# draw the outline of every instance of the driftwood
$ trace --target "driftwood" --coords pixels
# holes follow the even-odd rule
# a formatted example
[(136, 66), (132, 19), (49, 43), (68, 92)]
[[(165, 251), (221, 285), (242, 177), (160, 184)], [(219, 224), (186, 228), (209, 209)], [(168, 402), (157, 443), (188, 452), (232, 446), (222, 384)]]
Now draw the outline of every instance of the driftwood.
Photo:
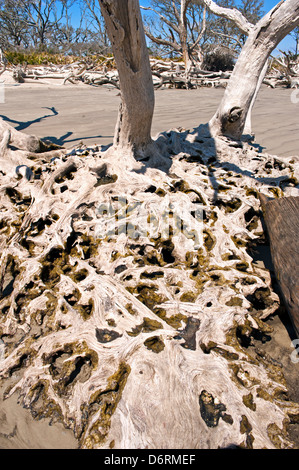
[[(31, 153), (39, 153), (46, 152), (52, 150), (57, 150), (62, 148), (55, 144), (50, 141), (42, 140), (37, 137), (33, 135), (26, 134), (17, 130), (12, 126), (5, 122), (4, 120), (0, 119), (0, 140), (2, 148), (6, 151), (8, 145), (14, 146), (17, 149)], [(3, 157), (3, 155), (0, 156)]]
[[(271, 328), (264, 319), (274, 314), (279, 306), (279, 298), (272, 289), (270, 273), (254, 264), (247, 248), (263, 238), (258, 193), (289, 196), (298, 191), (298, 162), (262, 154), (248, 144), (239, 147), (228, 141), (210, 139), (207, 126), (192, 131), (171, 129), (154, 140), (165, 151), (157, 168), (135, 161), (134, 169), (120, 149), (101, 153), (95, 148), (76, 149), (51, 160), (23, 158), (22, 153), (12, 150), (4, 155), (0, 173), (1, 209), (0, 245), (1, 263), (0, 337), (4, 348), (4, 359), (0, 364), (0, 374), (6, 397), (15, 393), (37, 419), (44, 417), (61, 421), (75, 432), (81, 448), (224, 448), (233, 445), (249, 448), (289, 448), (293, 446), (287, 432), (287, 424), (299, 418), (299, 405), (290, 401), (281, 366), (259, 349), (258, 341), (271, 336)], [(0, 152), (6, 151), (4, 141)]]
[(260, 79), (261, 75), (265, 78), (265, 67), (272, 52), (283, 38), (299, 25), (299, 0), (286, 0), (279, 3), (253, 26), (241, 51), (221, 101), (217, 110), (209, 123), (212, 135), (223, 135), (232, 139), (239, 140), (243, 134), (247, 118), (257, 93), (258, 89), (262, 82)]
[[(299, 57), (294, 56), (293, 54), (284, 52), (285, 51), (281, 51), (281, 57), (277, 57), (273, 59), (273, 64), (274, 80), (276, 75), (276, 80), (279, 80), (280, 85), (284, 85), (290, 88), (299, 88)], [(277, 71), (277, 65), (281, 69)]]
[[(108, 85), (120, 89), (118, 73), (116, 69), (107, 69), (105, 65), (101, 65), (92, 67), (75, 63), (74, 65), (68, 66), (35, 67), (29, 69), (20, 65), (12, 69), (13, 79), (19, 83), (24, 83), (28, 80), (44, 80), (48, 79), (60, 80), (64, 86), (69, 82), (73, 84), (79, 82), (95, 86)], [(230, 76), (230, 72), (212, 72), (193, 68), (186, 74), (184, 67), (178, 63), (170, 61), (157, 61), (153, 59), (151, 62), (153, 81), (155, 89), (162, 87), (193, 88), (204, 86), (210, 87), (213, 86), (225, 86)]]
[(109, 1), (105, 0), (99, 0), (101, 11), (105, 21), (107, 33), (111, 43), (116, 65), (118, 70), (121, 95), (121, 100), (114, 137), (114, 148), (133, 150), (135, 158), (149, 158), (148, 150), (153, 154), (151, 132), (151, 128), (155, 102), (153, 82), (146, 41), (143, 27), (143, 23), (138, 0), (131, 0), (127, 3), (120, 0)]
[[(60, 80), (62, 85), (67, 85), (68, 82), (73, 84), (78, 83), (85, 83), (86, 85), (97, 86), (107, 85), (111, 87), (120, 88), (118, 70), (113, 66), (114, 58), (111, 57), (98, 64), (89, 65), (83, 62), (59, 66), (54, 65), (44, 66), (29, 67), (20, 65), (12, 68), (7, 66), (4, 61), (0, 74), (6, 70), (11, 71), (13, 78), (19, 83), (24, 83), (29, 80)], [(231, 75), (232, 71), (216, 72), (202, 69), (198, 67), (193, 67), (186, 73), (183, 63), (175, 61), (151, 59), (150, 61), (154, 86), (155, 90), (162, 87), (184, 88), (215, 87), (226, 87)], [(298, 66), (293, 68), (293, 74), (289, 77), (283, 72), (272, 67), (262, 82), (271, 88), (284, 87), (290, 87), (295, 88), (299, 86), (299, 75)]]
[(265, 221), (270, 239), (271, 251), (276, 277), (281, 290), (282, 296), (299, 339), (299, 272), (298, 268), (299, 264), (299, 241), (298, 237), (299, 229), (299, 197), (285, 197), (273, 200), (261, 195), (260, 197), (262, 205)]

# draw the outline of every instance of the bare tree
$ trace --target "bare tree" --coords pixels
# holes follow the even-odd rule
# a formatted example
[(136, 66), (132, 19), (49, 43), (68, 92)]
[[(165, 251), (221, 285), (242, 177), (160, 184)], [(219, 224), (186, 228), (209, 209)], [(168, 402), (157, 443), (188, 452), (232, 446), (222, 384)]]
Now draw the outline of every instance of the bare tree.
[(21, 2), (23, 0), (0, 0), (0, 37), (1, 47), (6, 48), (12, 46), (28, 46), (29, 38), (27, 22), (27, 18), (22, 10), (23, 6)]
[[(101, 46), (101, 37), (91, 26), (90, 21), (86, 14), (86, 6), (84, 0), (61, 0), (64, 7), (64, 11), (62, 21), (57, 22), (50, 42), (65, 52), (80, 56), (84, 53), (89, 52), (93, 43), (97, 43), (97, 51)], [(76, 3), (77, 12), (79, 19), (75, 27), (73, 20), (72, 19), (73, 7)]]
[[(265, 13), (264, 8), (264, 0), (241, 0), (241, 2), (239, 6), (238, 7), (239, 10), (250, 23), (255, 24), (263, 17)], [(247, 36), (245, 34), (241, 34), (239, 37), (239, 41), (241, 42), (242, 46), (245, 44)]]
[(110, 52), (110, 44), (106, 29), (106, 25), (100, 10), (99, 3), (97, 0), (83, 0), (84, 10), (84, 17), (90, 19), (90, 26), (96, 31), (99, 45), (101, 49), (103, 54)]
[(293, 38), (295, 41), (295, 55), (298, 56), (299, 54), (299, 27), (298, 27), (294, 29), (291, 34)]
[(239, 57), (224, 94), (223, 98), (217, 111), (210, 122), (210, 130), (213, 135), (224, 135), (236, 139), (240, 139), (243, 133), (248, 113), (252, 106), (252, 102), (255, 98), (261, 81), (260, 78), (261, 74), (265, 72), (265, 66), (270, 55), (284, 37), (292, 31), (299, 23), (299, 0), (282, 0), (254, 26), (250, 24), (248, 37)]
[(218, 0), (218, 2), (201, 0), (151, 0), (151, 7), (142, 7), (143, 10), (154, 12), (159, 21), (155, 21), (150, 17), (146, 17), (146, 34), (153, 43), (164, 48), (168, 54), (173, 52), (183, 58), (187, 70), (193, 64), (201, 65), (204, 49), (208, 46), (207, 50), (211, 50), (215, 44), (220, 45), (227, 49), (239, 52), (243, 45), (248, 31), (248, 23), (255, 23), (261, 16), (261, 10), (264, 0), (242, 0), (236, 9), (234, 0)]
[(119, 74), (121, 93), (121, 102), (114, 140), (114, 147), (132, 150), (137, 158), (146, 155), (148, 146), (152, 143), (151, 136), (151, 127), (154, 108), (154, 91), (151, 70), (140, 9), (138, 0), (99, 0), (102, 13), (105, 19), (108, 35), (110, 39)]
[(152, 7), (142, 7), (143, 10), (152, 11), (159, 17), (161, 23), (159, 30), (156, 35), (151, 32), (149, 27), (146, 28), (146, 34), (150, 40), (159, 45), (166, 46), (168, 50), (173, 51), (182, 57), (187, 71), (194, 62), (202, 61), (200, 50), (200, 42), (205, 32), (206, 16), (206, 9), (197, 3), (190, 0), (168, 0), (160, 1), (152, 0)]
[(74, 4), (76, 0), (61, 0), (64, 7), (64, 23), (60, 25), (59, 22), (56, 26), (56, 29), (55, 33), (56, 37), (56, 43), (63, 46), (67, 50), (70, 48), (71, 44), (76, 42), (80, 33), (82, 21), (82, 14), (80, 20), (80, 26), (76, 29), (72, 26), (71, 19), (71, 11), (70, 11)]
[(39, 46), (40, 48), (44, 48), (48, 38), (50, 37), (64, 16), (65, 7), (67, 3), (67, 0), (55, 1), (57, 0), (19, 0), (21, 9), (20, 13), (24, 16), (27, 27), (31, 29), (32, 33), (32, 37), (35, 47)]
[[(244, 35), (235, 23), (235, 22), (228, 18), (222, 17), (224, 16), (214, 14), (211, 9), (209, 12), (209, 18), (207, 26), (208, 43), (215, 47), (220, 45), (224, 49), (236, 52), (239, 52), (242, 47), (241, 39)], [(216, 6), (223, 8), (231, 9), (235, 8), (235, 0), (217, 0)], [(201, 1), (199, 0), (199, 4)]]
[[(3, 49), (7, 50), (27, 48), (31, 46), (35, 48), (45, 49), (49, 47), (56, 52), (61, 51), (81, 54), (82, 52), (86, 53), (91, 50), (95, 52), (101, 52), (106, 51), (108, 44), (104, 26), (104, 22), (95, 0), (18, 0), (0, 0), (0, 44)], [(76, 25), (73, 19), (73, 14), (75, 5), (80, 15)], [(87, 3), (91, 8), (95, 8), (94, 13), (98, 13), (97, 22), (87, 7)]]

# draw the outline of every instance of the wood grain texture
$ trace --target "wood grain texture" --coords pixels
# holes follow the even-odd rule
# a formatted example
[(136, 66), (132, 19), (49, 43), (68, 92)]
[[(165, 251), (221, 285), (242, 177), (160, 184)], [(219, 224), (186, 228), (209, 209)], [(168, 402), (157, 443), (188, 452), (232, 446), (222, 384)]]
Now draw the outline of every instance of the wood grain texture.
[[(233, 444), (248, 448), (289, 448), (293, 446), (286, 432), (286, 424), (299, 415), (299, 405), (284, 398), (288, 391), (281, 367), (259, 349), (251, 339), (271, 336), (271, 328), (264, 320), (278, 310), (279, 298), (272, 288), (270, 272), (254, 263), (248, 247), (263, 238), (258, 194), (292, 196), (298, 194), (299, 164), (295, 158), (283, 159), (260, 153), (248, 144), (241, 146), (222, 139), (211, 139), (206, 125), (191, 131), (174, 129), (159, 135), (155, 141), (165, 156), (153, 167), (147, 162), (136, 162), (133, 157), (113, 148), (102, 153), (96, 148), (80, 147), (51, 159), (30, 159), (22, 152), (8, 148), (6, 139), (2, 144), (0, 188), (1, 217), (0, 236), (1, 267), (0, 338), (4, 346), (4, 354), (0, 366), (0, 378), (6, 391), (5, 396), (20, 394), (20, 401), (37, 418), (58, 419), (73, 431), (82, 448), (156, 449), (179, 448), (224, 448)], [(140, 230), (151, 214), (152, 230)], [(165, 217), (168, 213), (171, 230), (165, 232)], [(198, 207), (203, 211), (199, 221), (195, 216)], [(22, 163), (28, 172), (16, 172)]]
[(235, 139), (241, 139), (249, 110), (251, 105), (262, 82), (259, 77), (265, 73), (264, 68), (272, 52), (282, 39), (294, 29), (299, 23), (299, 0), (286, 0), (281, 2), (263, 17), (259, 20), (249, 33), (245, 44), (241, 51), (218, 109), (210, 121), (211, 132), (215, 135), (225, 135)]
[(286, 197), (275, 199), (270, 199), (263, 195), (260, 197), (262, 205), (265, 221), (268, 231), (271, 247), (271, 253), (277, 280), (279, 284), (286, 307), (292, 321), (298, 337), (299, 337), (299, 240), (298, 236), (299, 232), (299, 197)]

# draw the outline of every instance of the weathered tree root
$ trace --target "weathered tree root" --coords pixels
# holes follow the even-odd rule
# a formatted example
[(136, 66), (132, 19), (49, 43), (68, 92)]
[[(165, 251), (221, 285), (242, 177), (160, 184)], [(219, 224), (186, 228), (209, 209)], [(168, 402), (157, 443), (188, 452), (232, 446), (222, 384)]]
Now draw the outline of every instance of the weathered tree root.
[(5, 121), (0, 121), (0, 158), (2, 173), (8, 180), (12, 177), (16, 176), (20, 177), (24, 176), (28, 180), (30, 180), (32, 176), (32, 169), (36, 164), (36, 162), (46, 163), (65, 154), (66, 150), (62, 147), (55, 144), (50, 141), (44, 141), (33, 135), (28, 135), (18, 131), (4, 122)]
[(63, 148), (55, 144), (50, 141), (44, 141), (33, 135), (29, 135), (21, 132), (17, 130), (2, 120), (0, 120), (0, 141), (2, 142), (1, 147), (5, 143), (8, 148), (9, 145), (17, 149), (33, 153), (40, 153), (47, 152), (53, 150), (58, 150)]
[[(1, 174), (1, 209), (0, 244), (2, 251), (0, 318), (0, 336), (5, 345), (5, 358), (1, 366), (2, 384), (11, 383), (6, 396), (19, 392), (23, 406), (29, 408), (35, 417), (57, 419), (73, 430), (82, 448), (222, 448), (234, 444), (249, 448), (293, 447), (287, 435), (287, 424), (299, 418), (299, 405), (288, 400), (286, 383), (280, 366), (250, 343), (251, 339), (264, 340), (271, 336), (271, 328), (264, 320), (279, 308), (279, 298), (272, 289), (270, 272), (255, 266), (249, 248), (264, 239), (260, 215), (259, 191), (276, 197), (298, 193), (298, 160), (279, 158), (259, 153), (247, 144), (236, 146), (225, 140), (211, 140), (201, 127), (193, 132), (173, 130), (159, 136), (156, 143), (168, 151), (164, 158), (171, 163), (168, 171), (152, 168), (145, 162), (133, 171), (124, 168), (120, 156), (114, 160), (109, 156), (85, 148), (84, 155), (65, 155), (48, 162), (35, 160), (31, 179)], [(152, 231), (140, 231), (150, 218)], [(195, 218), (200, 207), (203, 219)]]

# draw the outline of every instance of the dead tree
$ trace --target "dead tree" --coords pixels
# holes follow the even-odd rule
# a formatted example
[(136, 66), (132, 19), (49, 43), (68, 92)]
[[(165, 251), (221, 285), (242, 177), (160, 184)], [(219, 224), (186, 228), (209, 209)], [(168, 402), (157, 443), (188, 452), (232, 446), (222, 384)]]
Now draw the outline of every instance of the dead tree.
[(251, 107), (252, 101), (255, 98), (259, 83), (261, 82), (260, 77), (264, 70), (265, 65), (270, 55), (282, 39), (294, 29), (299, 23), (299, 0), (286, 0), (280, 2), (254, 26), (250, 28), (249, 35), (240, 55), (230, 79), (222, 100), (218, 109), (210, 122), (210, 130), (212, 135), (224, 135), (236, 139), (240, 139), (243, 133), (248, 113)]
[(125, 2), (118, 0), (100, 0), (101, 10), (105, 20), (108, 34), (112, 47), (119, 75), (121, 94), (121, 103), (114, 138), (114, 147), (131, 150), (136, 157), (142, 157), (146, 154), (148, 146), (152, 144), (151, 133), (151, 127), (154, 108), (154, 90), (151, 69), (147, 49), (141, 14), (138, 0), (129, 0)]
[(7, 63), (6, 64), (6, 60), (3, 54), (3, 52), (0, 46), (0, 74), (1, 75), (5, 72)]
[(243, 14), (239, 10), (235, 8), (229, 8), (220, 6), (212, 0), (200, 0), (201, 4), (202, 2), (210, 12), (216, 15), (224, 18), (233, 22), (243, 34), (248, 35), (253, 28), (253, 24), (247, 20)]
[(283, 55), (279, 58), (275, 58), (274, 64), (279, 66), (281, 70), (279, 75), (282, 75), (281, 80), (288, 88), (297, 88), (299, 85), (298, 75), (299, 73), (299, 60), (298, 56), (293, 54), (289, 52), (280, 51)]
[[(240, 447), (247, 448), (294, 448), (287, 432), (289, 424), (299, 422), (299, 405), (290, 400), (281, 365), (257, 346), (256, 341), (269, 339), (272, 329), (264, 320), (278, 310), (279, 299), (272, 287), (270, 272), (255, 265), (248, 249), (261, 238), (262, 227), (258, 194), (291, 196), (298, 186), (299, 163), (292, 156), (283, 162), (269, 155), (257, 154), (256, 149), (245, 143), (241, 150), (222, 139), (211, 139), (204, 127), (193, 132), (184, 129), (162, 133), (157, 140), (164, 141), (172, 157), (168, 173), (160, 167), (134, 172), (123, 163), (124, 149), (153, 152), (150, 136), (150, 124), (153, 106), (151, 74), (146, 63), (144, 42), (138, 0), (101, 0), (118, 65), (123, 102), (112, 156), (95, 148), (74, 149), (51, 162), (45, 158), (25, 163), (22, 152), (7, 148), (5, 138), (0, 145), (0, 190), (1, 196), (0, 257), (0, 337), (3, 352), (0, 364), (0, 383), (4, 399), (18, 393), (20, 402), (38, 419), (60, 420), (75, 433), (80, 448), (131, 449), (192, 449)], [(117, 156), (119, 160), (112, 175), (105, 170)], [(217, 184), (217, 190), (207, 179), (207, 166)], [(231, 168), (242, 168), (246, 166), (241, 179)], [(265, 178), (267, 168), (272, 168), (271, 178)], [(199, 206), (204, 206), (201, 217), (198, 213)]]
[[(150, 40), (156, 44), (169, 47), (178, 54), (182, 56), (187, 73), (193, 64), (201, 65), (202, 61), (200, 42), (206, 30), (206, 7), (202, 12), (199, 5), (194, 4), (189, 0), (180, 0), (180, 2), (155, 2), (161, 4), (158, 11), (151, 7), (142, 7), (143, 10), (151, 11), (158, 15), (161, 21), (168, 27), (169, 33), (169, 37), (161, 37), (161, 34), (155, 36), (148, 28), (146, 34)], [(188, 9), (192, 9), (193, 23), (191, 26), (188, 16)], [(196, 20), (196, 15), (199, 18)], [(189, 40), (191, 36), (192, 41)]]

